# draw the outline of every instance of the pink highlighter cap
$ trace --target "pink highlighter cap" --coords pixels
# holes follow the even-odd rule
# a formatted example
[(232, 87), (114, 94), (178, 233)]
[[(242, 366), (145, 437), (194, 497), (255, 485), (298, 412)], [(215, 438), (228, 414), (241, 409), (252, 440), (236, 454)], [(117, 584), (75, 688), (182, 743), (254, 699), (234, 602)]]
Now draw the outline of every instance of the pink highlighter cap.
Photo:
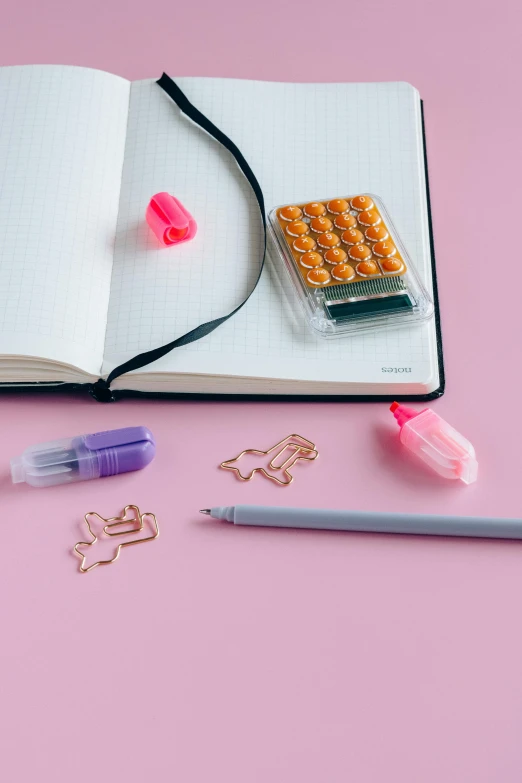
[(472, 444), (432, 410), (427, 408), (419, 412), (395, 402), (389, 407), (401, 428), (400, 435), (401, 443), (418, 456), (436, 472), (443, 477), (451, 479), (459, 479), (468, 484), (476, 481), (478, 473), (478, 464)]
[(193, 238), (197, 231), (197, 224), (193, 217), (177, 198), (165, 192), (154, 194), (146, 208), (146, 221), (160, 242), (165, 246), (182, 243)]

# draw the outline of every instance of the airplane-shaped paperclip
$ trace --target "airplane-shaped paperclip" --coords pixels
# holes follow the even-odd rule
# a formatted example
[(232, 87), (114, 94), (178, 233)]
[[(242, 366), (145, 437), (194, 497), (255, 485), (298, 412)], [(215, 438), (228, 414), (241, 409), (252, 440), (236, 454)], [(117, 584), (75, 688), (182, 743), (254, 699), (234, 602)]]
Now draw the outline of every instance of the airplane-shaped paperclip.
[[(156, 539), (159, 535), (159, 528), (155, 515), (149, 512), (141, 514), (138, 507), (134, 505), (127, 505), (120, 516), (105, 519), (95, 512), (88, 512), (84, 517), (85, 523), (92, 538), (90, 542), (81, 541), (76, 543), (73, 550), (82, 560), (79, 571), (86, 573), (99, 565), (109, 565), (117, 560), (123, 547)], [(77, 547), (84, 546), (92, 547), (98, 539), (92, 529), (90, 521), (92, 517), (98, 519), (103, 527), (103, 532), (108, 536), (112, 537), (135, 533), (139, 533), (144, 529), (144, 518), (151, 520), (152, 535), (147, 536), (120, 543), (117, 548), (116, 553), (111, 559), (98, 561), (85, 568), (86, 555), (79, 551)], [(126, 529), (109, 532), (114, 528), (122, 528)]]

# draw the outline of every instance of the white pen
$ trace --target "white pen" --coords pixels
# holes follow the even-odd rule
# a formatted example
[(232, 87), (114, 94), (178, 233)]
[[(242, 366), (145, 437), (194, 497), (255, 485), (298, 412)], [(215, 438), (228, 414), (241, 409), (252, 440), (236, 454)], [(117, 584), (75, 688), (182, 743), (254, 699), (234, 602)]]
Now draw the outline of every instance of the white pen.
[(514, 518), (498, 518), (391, 513), (387, 512), (354, 511), (238, 505), (203, 509), (199, 512), (236, 525), (342, 531), (443, 536), (512, 539), (522, 539), (522, 520)]

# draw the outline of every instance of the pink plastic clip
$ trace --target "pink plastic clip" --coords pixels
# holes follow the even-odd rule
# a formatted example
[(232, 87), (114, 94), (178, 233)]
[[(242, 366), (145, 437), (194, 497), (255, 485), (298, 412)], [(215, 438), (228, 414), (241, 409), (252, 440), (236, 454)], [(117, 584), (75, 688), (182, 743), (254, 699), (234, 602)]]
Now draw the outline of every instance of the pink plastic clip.
[(193, 238), (197, 231), (197, 225), (195, 220), (178, 199), (166, 192), (162, 192), (154, 195), (148, 205), (146, 212), (146, 221), (158, 239), (163, 245), (168, 246), (187, 241)]

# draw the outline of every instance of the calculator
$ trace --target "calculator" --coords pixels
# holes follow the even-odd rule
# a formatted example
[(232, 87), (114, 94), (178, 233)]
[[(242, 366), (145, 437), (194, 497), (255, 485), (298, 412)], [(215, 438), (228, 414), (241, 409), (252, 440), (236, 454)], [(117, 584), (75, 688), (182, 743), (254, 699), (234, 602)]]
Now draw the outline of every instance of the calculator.
[(372, 193), (359, 194), (277, 206), (268, 216), (275, 262), (288, 273), (307, 317), (308, 324), (318, 336), (331, 337), (423, 321), (432, 317), (434, 309), (432, 300), (421, 281), (381, 199)]

